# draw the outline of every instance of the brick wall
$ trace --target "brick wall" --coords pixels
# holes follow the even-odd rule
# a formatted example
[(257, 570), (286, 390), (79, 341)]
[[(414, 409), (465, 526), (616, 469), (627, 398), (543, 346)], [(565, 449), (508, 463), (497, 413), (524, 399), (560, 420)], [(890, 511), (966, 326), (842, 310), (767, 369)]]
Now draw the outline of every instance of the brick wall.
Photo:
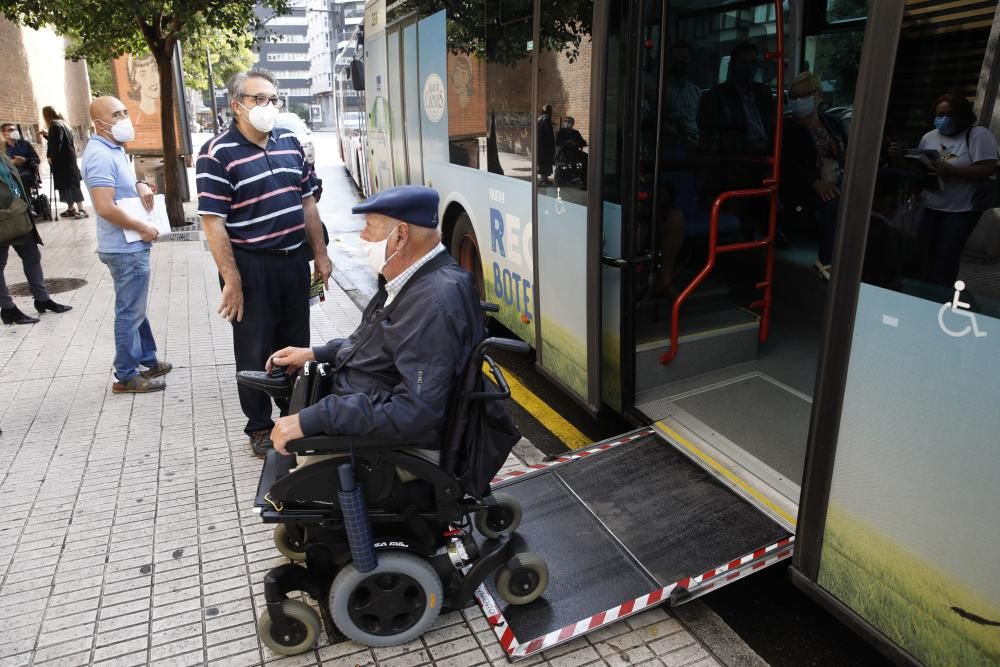
[(0, 67), (0, 89), (5, 93), (0, 99), (0, 122), (13, 122), (21, 125), (24, 137), (35, 142), (36, 149), (42, 154), (42, 147), (33, 132), (43, 126), (41, 107), (48, 105), (62, 113), (77, 135), (77, 149), (82, 152), (90, 133), (89, 107), (90, 97), (86, 63), (65, 60), (65, 40), (47, 28), (39, 31), (19, 27), (0, 16), (0, 44), (4, 45), (3, 67)]
[[(530, 62), (523, 61), (514, 66), (483, 62), (474, 57), (449, 53), (449, 133), (454, 141), (488, 134), (492, 113), (496, 116), (498, 148), (502, 152), (530, 155), (533, 128), (544, 104), (553, 104), (553, 128), (557, 130), (564, 116), (574, 116), (576, 129), (589, 141), (590, 82), (591, 78), (591, 43), (585, 40), (580, 46), (578, 57), (572, 62), (561, 52), (545, 51), (539, 55), (539, 109), (532, 109)], [(474, 141), (463, 147), (468, 152), (475, 150)]]

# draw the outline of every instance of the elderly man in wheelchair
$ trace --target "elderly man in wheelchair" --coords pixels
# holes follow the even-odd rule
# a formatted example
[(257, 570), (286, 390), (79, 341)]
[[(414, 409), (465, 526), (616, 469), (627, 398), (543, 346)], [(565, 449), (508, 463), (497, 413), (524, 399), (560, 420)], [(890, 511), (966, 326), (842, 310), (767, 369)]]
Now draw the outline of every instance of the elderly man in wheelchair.
[[(471, 277), (444, 251), (437, 228), (438, 195), (422, 186), (403, 186), (381, 192), (353, 208), (368, 215), (363, 237), (372, 269), (378, 271), (380, 289), (363, 313), (361, 325), (347, 338), (313, 348), (286, 348), (273, 353), (265, 372), (240, 372), (237, 381), (288, 402), (288, 414), (277, 419), (258, 487), (255, 510), (265, 522), (277, 523), (274, 536), (278, 550), (294, 562), (273, 569), (264, 578), (266, 609), (258, 621), (259, 638), (277, 654), (292, 655), (311, 649), (323, 625), (332, 643), (345, 637), (376, 648), (409, 642), (425, 632), (443, 610), (465, 608), (488, 576), (494, 575), (498, 593), (510, 604), (528, 604), (543, 594), (548, 580), (548, 568), (538, 556), (524, 551), (515, 533), (522, 511), (512, 496), (490, 493), (489, 484), (520, 437), (501, 401), (510, 395), (502, 373), (486, 353), (491, 346), (524, 352), (528, 347), (520, 341), (487, 338), (483, 311), (496, 308), (479, 302)], [(287, 597), (293, 591), (303, 591), (318, 602), (319, 614), (302, 600)], [(491, 382), (482, 371), (485, 363), (493, 377)]]

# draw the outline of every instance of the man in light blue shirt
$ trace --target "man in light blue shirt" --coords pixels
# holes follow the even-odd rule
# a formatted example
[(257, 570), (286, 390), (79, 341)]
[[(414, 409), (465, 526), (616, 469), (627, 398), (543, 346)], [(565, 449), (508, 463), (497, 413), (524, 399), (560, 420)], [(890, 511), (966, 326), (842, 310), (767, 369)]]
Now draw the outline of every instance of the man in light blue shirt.
[[(143, 393), (163, 390), (166, 384), (157, 378), (169, 372), (173, 365), (157, 360), (156, 346), (146, 312), (150, 272), (150, 246), (159, 234), (156, 228), (132, 217), (116, 205), (117, 200), (130, 197), (141, 197), (148, 211), (153, 207), (153, 190), (144, 182), (137, 182), (123, 145), (134, 138), (134, 130), (126, 108), (120, 100), (111, 96), (94, 99), (89, 112), (97, 130), (83, 154), (83, 175), (97, 215), (98, 258), (109, 268), (115, 287), (115, 347), (113, 393)], [(141, 240), (128, 242), (124, 234), (125, 228), (138, 232)]]

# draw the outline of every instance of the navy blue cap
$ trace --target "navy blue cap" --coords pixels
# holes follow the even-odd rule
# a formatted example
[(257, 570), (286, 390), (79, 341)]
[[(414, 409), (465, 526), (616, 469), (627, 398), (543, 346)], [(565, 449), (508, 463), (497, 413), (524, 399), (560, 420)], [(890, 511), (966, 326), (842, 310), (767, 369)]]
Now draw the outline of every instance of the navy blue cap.
[(403, 185), (384, 190), (355, 205), (352, 209), (352, 213), (379, 213), (410, 224), (428, 228), (436, 228), (438, 224), (438, 215), (439, 195), (433, 188), (415, 185)]

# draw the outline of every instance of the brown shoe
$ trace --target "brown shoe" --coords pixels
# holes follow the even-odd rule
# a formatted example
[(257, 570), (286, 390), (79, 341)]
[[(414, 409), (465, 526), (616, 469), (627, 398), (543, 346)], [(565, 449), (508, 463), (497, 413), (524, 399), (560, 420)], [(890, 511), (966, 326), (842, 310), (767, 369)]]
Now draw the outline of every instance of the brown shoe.
[(267, 457), (267, 452), (273, 448), (273, 443), (269, 436), (271, 431), (267, 430), (260, 430), (250, 434), (249, 444), (254, 455), (258, 458), (263, 459)]
[(150, 379), (162, 376), (168, 373), (172, 370), (172, 364), (168, 362), (158, 361), (155, 365), (139, 373), (144, 378)]
[(112, 392), (117, 394), (124, 393), (146, 393), (160, 391), (164, 390), (166, 386), (164, 382), (160, 380), (154, 380), (141, 375), (137, 375), (127, 382), (115, 382), (112, 386)]

